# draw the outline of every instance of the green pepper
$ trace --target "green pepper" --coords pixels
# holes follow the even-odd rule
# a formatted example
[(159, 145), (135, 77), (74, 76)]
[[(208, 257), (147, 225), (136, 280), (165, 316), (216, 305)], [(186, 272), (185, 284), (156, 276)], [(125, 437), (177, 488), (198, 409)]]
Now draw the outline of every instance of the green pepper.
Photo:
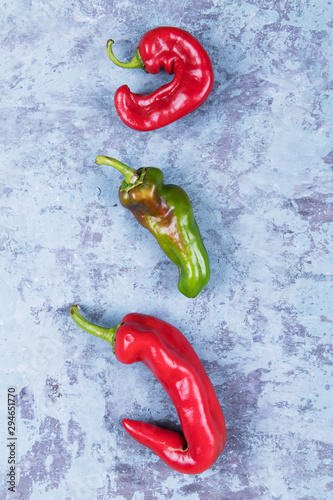
[(99, 155), (95, 160), (98, 165), (108, 165), (114, 167), (125, 176), (119, 189), (119, 197), (121, 205), (131, 211), (139, 223), (151, 232), (169, 259), (178, 266), (179, 272), (178, 290), (189, 298), (196, 297), (208, 283), (210, 276), (209, 259), (196, 221), (194, 217), (191, 202), (185, 191), (180, 186), (163, 184), (163, 174), (161, 170), (153, 167), (141, 168), (134, 170), (114, 158)]

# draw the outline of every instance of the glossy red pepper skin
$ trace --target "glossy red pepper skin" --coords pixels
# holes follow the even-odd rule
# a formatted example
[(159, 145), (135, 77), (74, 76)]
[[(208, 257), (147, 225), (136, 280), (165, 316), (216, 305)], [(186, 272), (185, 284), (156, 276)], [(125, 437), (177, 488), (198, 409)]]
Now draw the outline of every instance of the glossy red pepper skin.
[(135, 130), (144, 131), (154, 130), (165, 126), (181, 118), (201, 106), (212, 90), (214, 81), (213, 68), (208, 54), (198, 40), (185, 30), (172, 27), (158, 27), (146, 33), (142, 38), (138, 46), (134, 65), (130, 63), (120, 63), (113, 54), (111, 47), (113, 40), (109, 41), (107, 47), (107, 53), (114, 63), (126, 67), (142, 67), (147, 73), (156, 74), (163, 68), (170, 75), (175, 75), (172, 81), (147, 95), (132, 93), (127, 85), (120, 86), (115, 94), (115, 107), (120, 117), (124, 123)]
[[(198, 474), (210, 468), (222, 452), (226, 442), (226, 427), (223, 413), (211, 382), (199, 358), (188, 341), (180, 331), (168, 323), (151, 316), (135, 313), (126, 315), (120, 325), (114, 329), (104, 329), (91, 324), (80, 316), (76, 306), (72, 306), (71, 311), (72, 318), (81, 328), (109, 341), (114, 347), (114, 353), (119, 361), (126, 364), (141, 362), (149, 368), (165, 389), (176, 408), (184, 435), (143, 422), (123, 418), (123, 426), (133, 438), (156, 453), (167, 465), (184, 474)], [(113, 331), (112, 335), (108, 332)]]

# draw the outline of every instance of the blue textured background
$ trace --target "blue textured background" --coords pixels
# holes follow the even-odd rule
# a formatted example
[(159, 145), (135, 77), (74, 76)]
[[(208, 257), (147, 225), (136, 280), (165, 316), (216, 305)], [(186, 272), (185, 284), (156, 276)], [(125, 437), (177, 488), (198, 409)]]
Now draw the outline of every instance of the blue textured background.
[[(39, 499), (135, 500), (280, 499), (325, 500), (333, 497), (332, 452), (332, 242), (333, 200), (332, 188), (333, 8), (331, 1), (272, 0), (132, 1), (88, 0), (65, 2), (2, 0), (0, 4), (0, 93), (1, 223), (0, 246), (1, 368), (0, 435), (6, 436), (6, 390), (14, 384), (18, 394), (18, 479), (16, 494), (6, 492), (7, 455), (6, 440), (1, 438), (0, 498)], [(137, 311), (155, 315), (178, 327), (193, 344), (213, 383), (225, 414), (229, 438), (224, 453), (210, 470), (198, 476), (184, 476), (169, 468), (151, 452), (131, 439), (120, 424), (122, 416), (174, 424), (178, 417), (165, 392), (143, 365), (124, 366), (117, 362), (107, 344), (81, 331), (69, 320), (68, 307), (77, 301), (88, 318), (112, 327), (128, 312)], [(113, 103), (114, 90), (126, 82), (134, 92), (150, 92), (170, 77), (114, 67), (107, 57), (104, 44), (110, 36), (115, 40), (114, 51), (120, 59), (130, 60), (143, 33), (161, 24), (186, 28), (201, 41), (212, 58), (215, 74), (214, 90), (201, 108), (176, 123), (154, 132), (142, 133), (127, 129), (116, 114)], [(135, 168), (152, 165), (163, 169), (166, 183), (180, 184), (190, 195), (211, 262), (212, 278), (207, 288), (194, 301), (181, 296), (177, 289), (177, 271), (151, 237), (119, 203), (117, 193), (121, 175), (110, 168), (94, 165), (96, 154), (111, 155)]]

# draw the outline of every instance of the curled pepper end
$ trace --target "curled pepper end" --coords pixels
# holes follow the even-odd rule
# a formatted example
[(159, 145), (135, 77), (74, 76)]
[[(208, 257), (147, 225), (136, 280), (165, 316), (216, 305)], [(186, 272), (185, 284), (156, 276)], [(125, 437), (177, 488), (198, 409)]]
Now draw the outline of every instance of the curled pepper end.
[(182, 453), (186, 452), (188, 448), (187, 444), (183, 436), (177, 432), (162, 428), (145, 422), (125, 418), (121, 421), (126, 430), (134, 439), (148, 447), (157, 454), (161, 454), (161, 450), (166, 448), (167, 450)]
[(128, 62), (122, 62), (118, 60), (115, 56), (113, 52), (112, 46), (114, 42), (111, 38), (107, 41), (106, 48), (107, 54), (110, 60), (119, 67), (132, 69), (133, 68), (138, 68), (145, 69), (143, 61), (141, 57), (138, 48), (132, 60)]
[(206, 461), (203, 457), (197, 457), (193, 456), (192, 451), (188, 446), (184, 437), (177, 432), (159, 427), (145, 422), (128, 419), (125, 418), (121, 421), (125, 429), (136, 441), (150, 449), (164, 461), (168, 465), (179, 472), (186, 474), (198, 474), (203, 472), (211, 466), (217, 457), (215, 455), (210, 461)]
[(80, 307), (76, 304), (70, 307), (70, 315), (74, 322), (81, 328), (85, 331), (93, 335), (103, 339), (109, 342), (114, 349), (114, 347), (117, 329), (119, 328), (120, 324), (113, 328), (106, 328), (95, 325), (91, 323), (82, 316), (79, 312)]

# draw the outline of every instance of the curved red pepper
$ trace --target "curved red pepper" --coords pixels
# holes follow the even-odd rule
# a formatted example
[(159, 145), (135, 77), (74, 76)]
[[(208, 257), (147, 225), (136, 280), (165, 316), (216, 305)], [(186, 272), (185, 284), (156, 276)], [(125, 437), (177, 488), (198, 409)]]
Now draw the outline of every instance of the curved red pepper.
[(78, 313), (78, 306), (72, 306), (70, 310), (72, 319), (82, 328), (92, 334), (107, 340), (114, 346), (115, 355), (120, 362), (129, 364), (140, 361), (148, 367), (166, 390), (176, 408), (184, 435), (143, 422), (123, 418), (123, 426), (133, 438), (156, 453), (162, 460), (175, 470), (187, 474), (198, 474), (209, 468), (216, 460), (222, 452), (226, 442), (226, 429), (223, 413), (211, 382), (199, 358), (183, 334), (170, 324), (151, 316), (135, 313), (124, 316), (122, 323), (115, 328), (107, 329), (91, 324)]
[(127, 68), (143, 68), (147, 73), (157, 74), (163, 67), (169, 75), (175, 74), (173, 80), (148, 95), (144, 95), (132, 93), (127, 85), (122, 85), (115, 93), (115, 107), (122, 121), (131, 128), (141, 131), (153, 130), (167, 125), (198, 108), (206, 99), (212, 90), (214, 79), (212, 64), (207, 53), (198, 40), (185, 30), (172, 27), (159, 27), (148, 32), (143, 36), (133, 59), (128, 63), (121, 63), (114, 55), (112, 49), (113, 40), (109, 40), (107, 44), (107, 54), (112, 61), (119, 66)]

